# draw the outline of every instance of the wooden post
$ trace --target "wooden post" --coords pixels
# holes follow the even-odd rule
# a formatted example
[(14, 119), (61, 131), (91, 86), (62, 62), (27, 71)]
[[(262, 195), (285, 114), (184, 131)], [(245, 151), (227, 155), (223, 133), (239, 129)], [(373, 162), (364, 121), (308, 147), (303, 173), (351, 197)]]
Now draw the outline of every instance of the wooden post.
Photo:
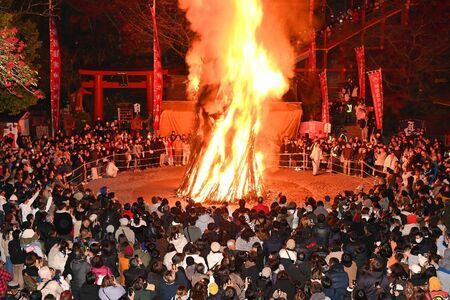
[(103, 120), (104, 116), (103, 109), (104, 104), (103, 93), (103, 76), (99, 74), (95, 74), (94, 77), (94, 118), (95, 120), (99, 118)]

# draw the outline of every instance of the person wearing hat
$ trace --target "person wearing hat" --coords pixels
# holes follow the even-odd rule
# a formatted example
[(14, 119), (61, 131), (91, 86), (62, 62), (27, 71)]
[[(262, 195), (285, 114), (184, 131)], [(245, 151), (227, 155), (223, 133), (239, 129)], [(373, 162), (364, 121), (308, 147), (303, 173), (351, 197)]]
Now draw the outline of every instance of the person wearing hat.
[(118, 240), (120, 235), (123, 234), (124, 234), (128, 241), (129, 242), (132, 244), (136, 243), (135, 242), (135, 234), (133, 230), (129, 227), (130, 222), (128, 218), (124, 217), (120, 219), (119, 220), (120, 225), (119, 227), (116, 231), (115, 233), (115, 237), (118, 242)]
[(290, 239), (286, 241), (286, 246), (279, 251), (279, 254), (281, 261), (285, 260), (290, 261), (294, 264), (297, 259), (297, 253), (295, 250), (296, 244), (294, 239)]
[(221, 247), (219, 243), (218, 242), (215, 242), (211, 243), (211, 250), (207, 256), (207, 261), (209, 269), (213, 269), (221, 264), (223, 257), (223, 255), (221, 251)]

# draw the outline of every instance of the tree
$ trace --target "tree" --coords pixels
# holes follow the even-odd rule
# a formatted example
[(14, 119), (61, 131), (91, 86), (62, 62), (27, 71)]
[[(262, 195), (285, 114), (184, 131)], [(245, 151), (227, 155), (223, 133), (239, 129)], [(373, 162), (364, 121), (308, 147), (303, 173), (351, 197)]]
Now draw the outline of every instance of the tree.
[(394, 92), (399, 98), (407, 101), (412, 100), (418, 100), (424, 96), (431, 93), (434, 87), (434, 78), (438, 70), (448, 70), (450, 65), (448, 58), (450, 48), (449, 37), (450, 31), (448, 24), (447, 3), (443, 0), (437, 0), (433, 1), (421, 1), (411, 11), (410, 23), (406, 26), (392, 25), (387, 25), (385, 31), (385, 47), (381, 53), (371, 53), (368, 56), (368, 66), (380, 67), (391, 70), (385, 73), (384, 80), (385, 87)]
[(35, 16), (48, 16), (48, 2), (37, 0), (4, 0), (0, 2), (0, 28), (1, 32), (0, 45), (0, 112), (7, 112), (11, 114), (15, 114), (23, 110), (36, 103), (38, 99), (43, 98), (43, 93), (37, 88), (38, 82), (38, 76), (37, 71), (41, 66), (36, 63), (40, 57), (39, 52), (42, 44), (36, 22), (32, 19)]
[(37, 71), (34, 70), (26, 63), (25, 58), (24, 50), (26, 46), (24, 42), (17, 37), (18, 32), (17, 28), (6, 28), (0, 29), (0, 111), (4, 111), (15, 114), (27, 107), (36, 103), (38, 99), (44, 98), (42, 92), (37, 89)]
[[(152, 17), (150, 11), (150, 1), (146, 0), (113, 0), (115, 7), (114, 11), (117, 17), (120, 22), (124, 40), (124, 51), (129, 53), (131, 51), (138, 51), (145, 53), (151, 53), (153, 42), (153, 28)], [(156, 2), (156, 15), (159, 34), (159, 38), (163, 52), (169, 50), (183, 59), (188, 49), (192, 33), (189, 28), (184, 12), (178, 8), (178, 0), (160, 0)]]

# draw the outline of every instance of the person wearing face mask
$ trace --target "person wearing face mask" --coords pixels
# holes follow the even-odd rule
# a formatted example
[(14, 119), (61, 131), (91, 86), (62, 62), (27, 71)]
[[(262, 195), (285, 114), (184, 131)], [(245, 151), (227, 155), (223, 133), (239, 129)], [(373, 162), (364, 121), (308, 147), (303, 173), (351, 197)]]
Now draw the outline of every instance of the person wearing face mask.
[(411, 254), (415, 255), (423, 254), (431, 252), (433, 253), (436, 252), (437, 249), (435, 244), (431, 243), (429, 239), (424, 237), (424, 234), (421, 232), (417, 232), (415, 235), (415, 244), (411, 250)]

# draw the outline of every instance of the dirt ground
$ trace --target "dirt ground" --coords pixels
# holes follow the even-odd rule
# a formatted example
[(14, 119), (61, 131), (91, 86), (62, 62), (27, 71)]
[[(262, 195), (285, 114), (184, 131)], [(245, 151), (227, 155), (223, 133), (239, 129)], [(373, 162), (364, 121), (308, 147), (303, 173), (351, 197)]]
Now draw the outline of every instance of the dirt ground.
[[(280, 192), (286, 195), (289, 201), (293, 201), (300, 203), (304, 201), (306, 197), (312, 196), (316, 199), (322, 199), (326, 195), (333, 197), (345, 190), (355, 190), (358, 186), (363, 185), (367, 187), (373, 183), (373, 180), (336, 174), (332, 174), (323, 172), (317, 176), (313, 176), (311, 171), (296, 171), (292, 169), (280, 169), (276, 169), (266, 170), (264, 177), (265, 186), (268, 193), (267, 202), (270, 203), (276, 196)], [(96, 192), (103, 186), (106, 186), (118, 196), (119, 200), (123, 203), (135, 201), (137, 197), (142, 196), (146, 201), (150, 201), (152, 196), (160, 196), (169, 199), (171, 203), (179, 199), (176, 196), (176, 191), (184, 174), (184, 167), (163, 167), (165, 168), (150, 169), (139, 171), (129, 171), (120, 173), (116, 178), (103, 178), (92, 181), (87, 185)]]

